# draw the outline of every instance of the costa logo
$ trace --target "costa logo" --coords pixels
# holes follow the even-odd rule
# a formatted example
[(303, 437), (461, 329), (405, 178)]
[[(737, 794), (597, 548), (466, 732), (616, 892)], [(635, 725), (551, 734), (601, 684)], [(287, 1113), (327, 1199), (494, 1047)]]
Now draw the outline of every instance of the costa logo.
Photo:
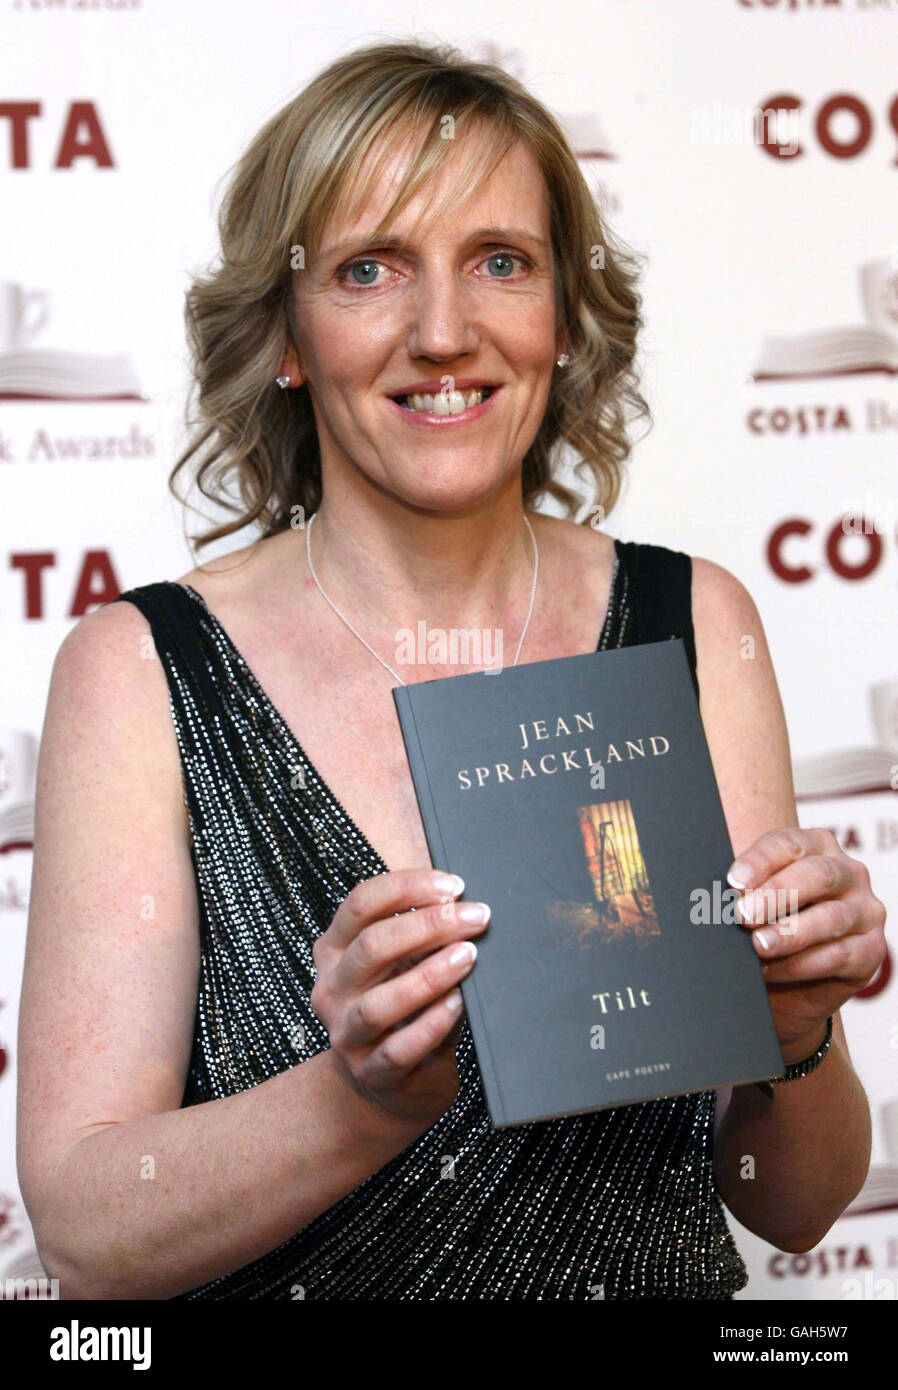
[(746, 415), (746, 424), (749, 432), (759, 435), (782, 435), (803, 436), (809, 434), (833, 434), (839, 432), (854, 433), (861, 427), (872, 433), (898, 428), (898, 409), (880, 398), (867, 400), (856, 420), (846, 405), (780, 406), (769, 408), (754, 407)]
[(816, 1275), (825, 1276), (844, 1271), (873, 1268), (873, 1261), (869, 1248), (863, 1245), (853, 1247), (845, 1246), (833, 1249), (819, 1248), (811, 1251), (792, 1254), (781, 1252), (772, 1255), (768, 1261), (768, 1272), (775, 1278)]
[(821, 541), (815, 536), (817, 564), (808, 563), (809, 546), (804, 544), (818, 529), (814, 522), (804, 518), (795, 517), (784, 520), (774, 528), (767, 541), (766, 558), (772, 572), (785, 583), (795, 584), (810, 581), (824, 566), (841, 579), (851, 581), (863, 580), (876, 571), (882, 561), (884, 550), (884, 538), (872, 526), (846, 531), (844, 527), (847, 517), (837, 519)]
[[(103, 549), (85, 551), (79, 565), (72, 597), (65, 616), (71, 618), (80, 618), (92, 607), (102, 605), (117, 599), (121, 590), (109, 552)], [(57, 553), (49, 552), (19, 552), (9, 555), (9, 568), (21, 572), (23, 578), (22, 595), (22, 616), (27, 619), (41, 619), (45, 617), (44, 575), (47, 570), (56, 567)]]
[[(856, 158), (865, 151), (873, 137), (875, 126), (874, 114), (863, 99), (850, 92), (839, 92), (823, 100), (809, 120), (809, 136), (824, 153), (838, 159)], [(757, 146), (776, 160), (802, 158), (808, 151), (799, 138), (785, 140), (779, 139), (775, 120), (766, 119), (760, 123)], [(785, 112), (796, 113), (805, 111), (806, 103), (801, 96), (790, 93), (777, 93), (759, 104), (764, 114)], [(898, 96), (894, 96), (885, 110), (885, 117), (898, 139)], [(844, 133), (847, 118), (849, 133)], [(898, 165), (898, 156), (892, 163)]]
[[(55, 169), (70, 169), (77, 160), (91, 160), (97, 168), (111, 168), (115, 165), (96, 105), (93, 101), (74, 101), (69, 104), (62, 126), (51, 167)], [(10, 168), (15, 169), (31, 169), (32, 122), (42, 119), (42, 103), (38, 101), (0, 101), (0, 119), (8, 121), (10, 157)]]
[(790, 433), (802, 435), (810, 433), (832, 433), (840, 430), (852, 432), (853, 426), (849, 411), (843, 406), (818, 405), (793, 407), (754, 408), (748, 412), (747, 423), (749, 431), (756, 434), (779, 434)]

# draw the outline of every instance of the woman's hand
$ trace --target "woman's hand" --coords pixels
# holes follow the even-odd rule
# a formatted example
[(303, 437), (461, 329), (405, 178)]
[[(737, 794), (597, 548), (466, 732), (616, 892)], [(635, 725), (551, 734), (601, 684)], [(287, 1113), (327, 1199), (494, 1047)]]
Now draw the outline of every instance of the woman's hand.
[(823, 1037), (826, 1019), (869, 982), (886, 956), (884, 928), (886, 907), (872, 892), (868, 870), (863, 863), (845, 854), (831, 831), (822, 828), (804, 829), (788, 826), (761, 835), (732, 865), (727, 879), (733, 887), (749, 889), (739, 901), (739, 917), (752, 930), (754, 946), (761, 960), (776, 1029), (786, 1063), (802, 1060), (816, 1049)]
[(327, 931), (314, 943), (313, 956), (318, 975), (309, 1002), (327, 1028), (334, 1058), (358, 1093), (382, 1112), (406, 1125), (411, 1121), (428, 1128), (451, 1106), (459, 1090), (455, 1051), (461, 1027), (462, 998), (458, 983), (470, 972), (477, 952), (469, 938), (485, 930), (490, 911), (481, 904), (454, 902), (464, 885), (456, 876), (418, 869), (388, 872), (358, 884), (340, 905)]

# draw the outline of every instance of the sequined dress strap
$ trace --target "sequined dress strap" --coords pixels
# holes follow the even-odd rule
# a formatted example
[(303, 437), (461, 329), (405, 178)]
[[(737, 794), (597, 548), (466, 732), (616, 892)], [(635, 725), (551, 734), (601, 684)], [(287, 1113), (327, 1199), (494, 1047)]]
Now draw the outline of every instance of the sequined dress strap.
[(699, 696), (697, 660), (691, 602), (692, 560), (687, 553), (652, 544), (615, 540), (615, 548), (623, 571), (616, 610), (616, 641), (609, 644), (626, 646), (665, 640), (675, 637), (682, 638), (696, 695)]
[[(202, 816), (202, 808), (197, 801), (195, 779), (188, 772), (202, 751), (200, 744), (215, 730), (221, 732), (232, 718), (217, 681), (213, 679), (208, 650), (203, 643), (194, 603), (183, 585), (166, 581), (148, 584), (126, 591), (117, 601), (129, 601), (139, 608), (149, 623), (157, 653), (163, 663), (171, 692), (170, 702), (181, 753), (185, 804), (198, 819)], [(192, 731), (181, 712), (188, 707), (185, 699), (187, 678), (190, 686), (190, 706), (197, 714), (197, 726)]]

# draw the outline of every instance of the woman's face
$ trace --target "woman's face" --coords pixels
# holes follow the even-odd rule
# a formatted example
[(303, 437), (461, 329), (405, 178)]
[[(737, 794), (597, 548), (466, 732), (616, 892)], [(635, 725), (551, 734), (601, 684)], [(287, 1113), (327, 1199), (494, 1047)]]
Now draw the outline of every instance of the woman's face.
[[(294, 277), (299, 356), (289, 349), (281, 369), (308, 382), (320, 442), (324, 489), (337, 472), (360, 483), (362, 478), (409, 506), (429, 511), (461, 513), (512, 488), (518, 496), (521, 463), (537, 432), (545, 410), (555, 360), (561, 348), (556, 332), (548, 199), (540, 170), (525, 145), (517, 144), (473, 197), (429, 224), (425, 216), (451, 170), (440, 170), (433, 187), (414, 197), (390, 231), (410, 239), (401, 252), (369, 238), (403, 178), (404, 159), (401, 151), (388, 169), (391, 180), (355, 221), (327, 226), (318, 258)], [(431, 395), (445, 396), (450, 415), (410, 412), (393, 398), (429, 384)], [(470, 406), (469, 383), (486, 383), (497, 388), (481, 405)], [(456, 417), (452, 412), (463, 402), (453, 391), (461, 390), (466, 412)]]

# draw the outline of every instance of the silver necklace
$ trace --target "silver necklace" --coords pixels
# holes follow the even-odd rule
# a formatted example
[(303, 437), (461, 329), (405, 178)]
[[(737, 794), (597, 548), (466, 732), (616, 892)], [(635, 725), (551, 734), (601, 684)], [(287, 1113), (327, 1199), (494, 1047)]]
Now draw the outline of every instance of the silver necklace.
[[(312, 562), (310, 546), (310, 534), (312, 525), (317, 515), (316, 511), (310, 518), (306, 526), (306, 555), (309, 572), (321, 595), (341, 620), (375, 658), (394, 678), (397, 682), (403, 685), (407, 684), (397, 672), (385, 661), (377, 653), (337, 607), (325, 592), (319, 581)], [(538, 546), (534, 532), (526, 514), (523, 519), (530, 535), (534, 551), (534, 568), (528, 612), (519, 640), (513, 665), (517, 665), (522, 645), (528, 629), (534, 606), (539, 569), (539, 555)]]

